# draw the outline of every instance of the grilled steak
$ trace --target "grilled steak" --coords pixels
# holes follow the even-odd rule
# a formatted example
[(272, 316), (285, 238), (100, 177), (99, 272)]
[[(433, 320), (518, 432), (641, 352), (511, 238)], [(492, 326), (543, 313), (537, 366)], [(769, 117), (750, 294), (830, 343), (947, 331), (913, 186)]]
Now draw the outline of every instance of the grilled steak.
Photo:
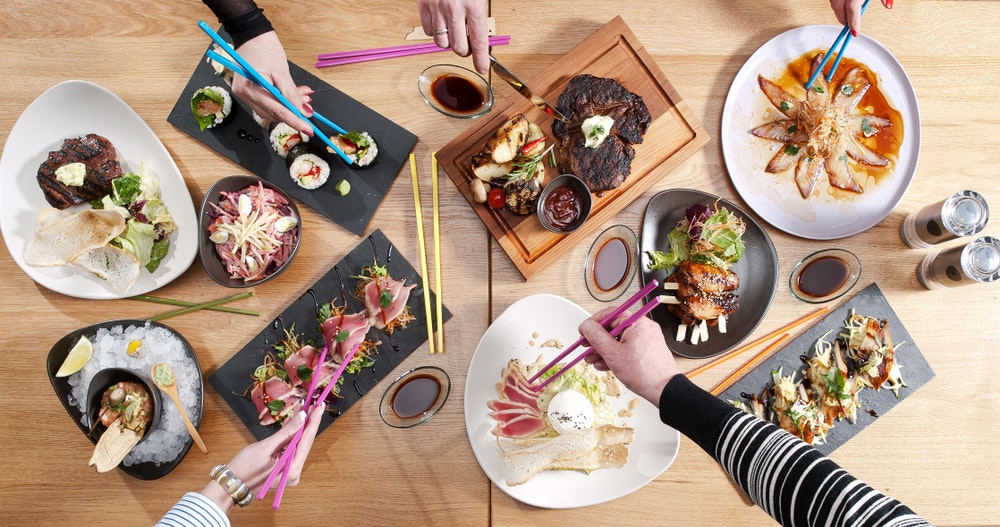
[[(82, 138), (67, 138), (59, 150), (51, 151), (39, 168), (36, 177), (48, 203), (55, 208), (64, 209), (76, 204), (88, 202), (110, 194), (112, 190), (111, 182), (122, 175), (121, 167), (117, 157), (116, 149), (108, 139), (96, 134), (89, 134)], [(86, 170), (83, 186), (68, 186), (56, 179), (56, 170), (63, 166), (77, 162), (85, 164)]]
[[(634, 150), (631, 145), (641, 143), (651, 121), (651, 116), (641, 97), (629, 91), (616, 80), (583, 74), (572, 78), (559, 98), (556, 106), (573, 124), (569, 124), (558, 121), (553, 124), (553, 134), (560, 142), (560, 170), (578, 175), (586, 182), (592, 192), (597, 193), (619, 187), (628, 176), (634, 156)], [(585, 148), (585, 139), (579, 127), (584, 120), (595, 115), (609, 116), (615, 121), (610, 133), (601, 145), (595, 148)]]

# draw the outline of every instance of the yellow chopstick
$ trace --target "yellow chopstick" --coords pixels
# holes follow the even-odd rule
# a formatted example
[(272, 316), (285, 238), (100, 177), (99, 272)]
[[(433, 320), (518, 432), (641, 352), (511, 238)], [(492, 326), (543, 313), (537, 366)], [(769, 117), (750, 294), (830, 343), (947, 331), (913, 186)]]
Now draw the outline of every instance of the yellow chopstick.
[(764, 335), (711, 362), (704, 364), (685, 374), (689, 378), (693, 377), (723, 363), (732, 358), (781, 333), (786, 332), (825, 313), (830, 308), (823, 306), (818, 309)]
[(790, 338), (790, 334), (786, 333), (780, 336), (776, 341), (772, 343), (762, 350), (750, 360), (742, 366), (730, 374), (711, 391), (712, 395), (717, 396), (727, 389), (739, 376), (753, 367), (761, 360), (769, 356), (771, 352), (777, 348)]
[(445, 351), (444, 344), (443, 321), (442, 287), (440, 243), (439, 198), (439, 178), (438, 163), (436, 157), (436, 152), (431, 152), (432, 170), (432, 198), (433, 232), (436, 304), (435, 309), (437, 325), (437, 353), (443, 354)]
[(418, 178), (414, 155), (411, 151), (409, 158), (411, 173), (418, 240), (421, 268), (422, 282), (427, 328), (428, 343), (431, 355), (435, 353), (433, 330), (433, 325), (427, 274), (428, 270), (422, 219), (422, 212), (420, 198)]

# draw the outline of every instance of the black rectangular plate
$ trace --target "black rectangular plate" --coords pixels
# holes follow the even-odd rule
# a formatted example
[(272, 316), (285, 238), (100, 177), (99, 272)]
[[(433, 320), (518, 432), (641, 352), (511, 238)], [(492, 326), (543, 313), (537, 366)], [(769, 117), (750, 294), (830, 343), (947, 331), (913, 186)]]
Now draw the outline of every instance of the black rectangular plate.
[(890, 333), (896, 348), (896, 362), (902, 367), (902, 377), (907, 386), (900, 388), (898, 399), (892, 391), (885, 389), (877, 391), (866, 387), (859, 395), (860, 404), (856, 422), (852, 424), (845, 420), (837, 422), (830, 431), (825, 444), (814, 446), (826, 456), (916, 391), (934, 377), (934, 372), (877, 285), (872, 283), (786, 345), (776, 354), (757, 367), (724, 392), (719, 397), (725, 401), (744, 400), (740, 393), (758, 393), (771, 382), (771, 371), (783, 367), (786, 375), (793, 371), (800, 372), (796, 378), (800, 379), (805, 366), (799, 356), (812, 356), (814, 343), (826, 333), (833, 330), (826, 340), (831, 341), (839, 333), (852, 308), (858, 314), (888, 320)]
[[(258, 421), (256, 408), (248, 396), (254, 370), (263, 363), (268, 353), (273, 353), (272, 346), (284, 337), (283, 332), (294, 324), (296, 332), (322, 346), (322, 340), (317, 319), (318, 305), (334, 300), (340, 306), (345, 300), (341, 296), (341, 286), (337, 271), (343, 279), (348, 313), (360, 312), (364, 307), (362, 301), (354, 296), (356, 281), (351, 276), (360, 274), (362, 267), (372, 265), (377, 251), (379, 265), (386, 265), (386, 257), (392, 244), (380, 230), (376, 230), (300, 296), (281, 314), (270, 323), (218, 370), (209, 377), (209, 381), (258, 440), (268, 436), (278, 430), (278, 425), (264, 426)], [(433, 306), (435, 299), (433, 291), (423, 291), (419, 274), (401, 255), (393, 251), (387, 265), (390, 275), (409, 284), (419, 284), (412, 290), (408, 303), (414, 320), (410, 321), (405, 329), (398, 329), (390, 336), (372, 328), (367, 338), (382, 340), (375, 356), (375, 365), (356, 374), (344, 373), (341, 397), (329, 404), (320, 427), (320, 433), (368, 392), (413, 352), (427, 340), (427, 320), (424, 308), (424, 294), (429, 294)], [(444, 307), (442, 325), (452, 314)]]
[[(307, 206), (357, 235), (362, 235), (405, 162), (417, 139), (415, 135), (293, 63), (289, 62), (291, 75), (296, 84), (308, 86), (315, 90), (311, 103), (314, 109), (347, 130), (367, 131), (376, 141), (379, 151), (375, 164), (363, 169), (351, 169), (334, 154), (327, 156), (332, 171), (329, 180), (317, 190), (307, 190), (297, 185), (290, 177), (284, 160), (268, 146), (267, 132), (254, 121), (250, 110), (234, 97), (233, 112), (229, 119), (217, 127), (201, 131), (191, 112), (190, 101), (195, 91), (206, 86), (226, 86), (202, 56), (191, 77), (167, 118), (174, 126), (254, 174), (273, 183)], [(351, 192), (345, 196), (339, 196), (334, 189), (335, 184), (344, 178), (351, 183)], [(335, 133), (320, 124), (322, 130)]]

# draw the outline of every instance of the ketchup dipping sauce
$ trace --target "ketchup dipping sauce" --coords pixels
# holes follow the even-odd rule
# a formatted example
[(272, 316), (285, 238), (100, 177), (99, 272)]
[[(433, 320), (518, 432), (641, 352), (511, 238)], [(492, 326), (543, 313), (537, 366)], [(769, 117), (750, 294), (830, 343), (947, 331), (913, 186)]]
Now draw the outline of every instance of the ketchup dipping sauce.
[(563, 174), (553, 179), (543, 190), (539, 199), (538, 218), (543, 227), (552, 232), (565, 233), (571, 232), (583, 225), (589, 215), (592, 204), (590, 192), (585, 183), (577, 177), (570, 174)]

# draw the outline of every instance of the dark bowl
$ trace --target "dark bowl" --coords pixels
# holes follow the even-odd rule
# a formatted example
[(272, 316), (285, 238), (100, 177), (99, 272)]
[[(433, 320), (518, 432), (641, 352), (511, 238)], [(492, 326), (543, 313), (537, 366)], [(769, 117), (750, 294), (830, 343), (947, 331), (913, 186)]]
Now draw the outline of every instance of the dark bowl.
[(93, 377), (89, 387), (87, 399), (88, 419), (89, 426), (95, 431), (89, 436), (92, 442), (96, 443), (107, 428), (99, 422), (102, 396), (106, 389), (120, 382), (135, 382), (144, 386), (152, 399), (152, 415), (145, 432), (138, 442), (142, 443), (148, 436), (150, 431), (156, 428), (158, 423), (162, 406), (162, 398), (158, 387), (147, 377), (131, 370), (119, 368), (109, 368), (98, 372)]
[[(562, 174), (551, 180), (543, 189), (539, 197), (536, 215), (542, 226), (549, 231), (562, 234), (566, 234), (575, 231), (585, 223), (589, 216), (592, 208), (592, 197), (589, 189), (584, 181), (572, 174)], [(546, 213), (546, 205), (555, 191), (562, 187), (568, 187), (574, 190), (579, 196), (581, 202), (579, 217), (567, 225), (554, 225)]]
[[(258, 285), (276, 276), (289, 266), (296, 254), (302, 239), (301, 217), (294, 200), (287, 193), (268, 181), (252, 176), (236, 175), (220, 179), (207, 191), (199, 212), (199, 255), (207, 274), (217, 283), (226, 287), (243, 288)], [(293, 216), (300, 221), (295, 228), (296, 240), (290, 256), (281, 266), (275, 269), (261, 279), (249, 281), (231, 277), (216, 250), (215, 245), (209, 238), (208, 228), (213, 218), (214, 209), (209, 204), (218, 203), (222, 192), (238, 192), (258, 183), (284, 197)]]

